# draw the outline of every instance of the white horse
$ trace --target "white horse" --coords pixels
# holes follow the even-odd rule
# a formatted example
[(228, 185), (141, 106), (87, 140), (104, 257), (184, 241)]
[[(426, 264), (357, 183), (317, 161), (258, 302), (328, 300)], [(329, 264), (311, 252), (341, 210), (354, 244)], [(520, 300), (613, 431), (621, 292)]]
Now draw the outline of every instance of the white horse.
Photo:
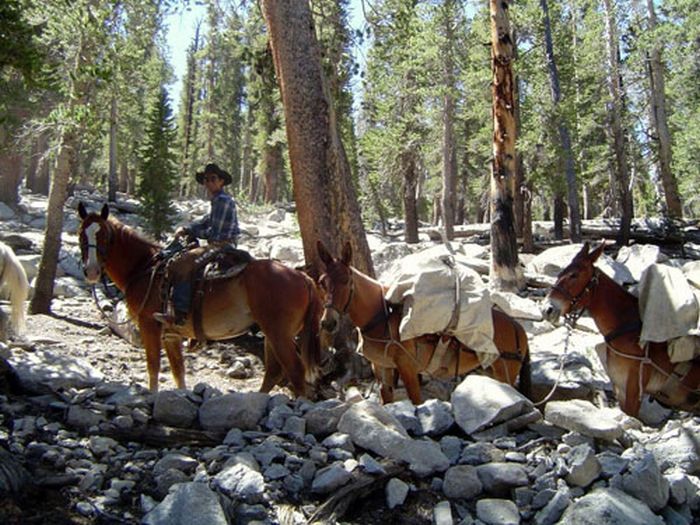
[(11, 325), (13, 332), (16, 337), (23, 335), (26, 327), (26, 323), (25, 302), (28, 296), (29, 290), (29, 283), (24, 268), (14, 252), (9, 246), (0, 241), (0, 286), (10, 300), (11, 306)]

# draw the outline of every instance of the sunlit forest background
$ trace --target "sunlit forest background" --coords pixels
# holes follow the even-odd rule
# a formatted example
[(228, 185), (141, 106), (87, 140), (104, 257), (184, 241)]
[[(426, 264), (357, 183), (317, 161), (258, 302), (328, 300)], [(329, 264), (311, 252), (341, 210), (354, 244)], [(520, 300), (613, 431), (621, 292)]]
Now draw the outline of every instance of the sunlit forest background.
[[(68, 191), (83, 186), (99, 188), (113, 200), (117, 191), (137, 196), (151, 212), (155, 234), (169, 231), (167, 202), (201, 192), (192, 175), (208, 162), (217, 162), (235, 177), (231, 191), (243, 207), (293, 200), (282, 103), (261, 9), (256, 1), (203, 1), (205, 15), (188, 47), (186, 69), (179, 98), (171, 101), (168, 88), (175, 81), (166, 42), (166, 15), (192, 7), (172, 0), (75, 1), (3, 0), (0, 11), (0, 199), (16, 204), (21, 186), (35, 192), (48, 193), (52, 177), (62, 169), (61, 149), (71, 143)], [(635, 216), (697, 217), (700, 212), (700, 10), (697, 0), (573, 0), (566, 2), (519, 0), (511, 5), (510, 16), (516, 50), (519, 192), (527, 196), (533, 219), (564, 220), (567, 216), (567, 168), (572, 171), (582, 219), (620, 215), (615, 185), (627, 179)], [(310, 1), (328, 89), (348, 156), (365, 226), (386, 228), (401, 216), (407, 169), (415, 181), (420, 221), (438, 223), (446, 148), (452, 148), (456, 181), (455, 225), (488, 220), (488, 193), (492, 144), (490, 36), (488, 2), (445, 0), (314, 0)], [(360, 10), (361, 25), (350, 27), (350, 10)], [(669, 206), (668, 194), (676, 185), (678, 207)]]

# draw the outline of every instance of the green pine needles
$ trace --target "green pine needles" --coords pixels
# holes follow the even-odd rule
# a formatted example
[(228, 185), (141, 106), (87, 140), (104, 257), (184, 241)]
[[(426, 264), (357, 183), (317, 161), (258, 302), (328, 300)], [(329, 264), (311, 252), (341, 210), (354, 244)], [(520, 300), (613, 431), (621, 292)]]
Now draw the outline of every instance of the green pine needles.
[(145, 227), (157, 239), (162, 239), (165, 233), (171, 229), (174, 223), (174, 210), (171, 203), (171, 199), (177, 178), (177, 172), (174, 152), (170, 149), (176, 140), (176, 132), (172, 115), (172, 111), (166, 90), (163, 87), (149, 112), (144, 146), (140, 149), (140, 172), (137, 184), (137, 195), (141, 203), (143, 216), (146, 222)]

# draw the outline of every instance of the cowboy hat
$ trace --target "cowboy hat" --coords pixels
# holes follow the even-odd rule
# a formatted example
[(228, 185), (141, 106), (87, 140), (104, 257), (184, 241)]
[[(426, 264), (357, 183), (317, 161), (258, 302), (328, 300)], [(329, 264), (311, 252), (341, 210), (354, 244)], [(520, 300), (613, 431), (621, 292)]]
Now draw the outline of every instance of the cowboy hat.
[(204, 176), (208, 174), (215, 174), (224, 181), (224, 185), (230, 184), (232, 182), (232, 178), (230, 174), (224, 170), (218, 167), (218, 165), (214, 163), (211, 163), (206, 165), (206, 166), (202, 172), (197, 172), (195, 176), (196, 180), (199, 184), (204, 184)]

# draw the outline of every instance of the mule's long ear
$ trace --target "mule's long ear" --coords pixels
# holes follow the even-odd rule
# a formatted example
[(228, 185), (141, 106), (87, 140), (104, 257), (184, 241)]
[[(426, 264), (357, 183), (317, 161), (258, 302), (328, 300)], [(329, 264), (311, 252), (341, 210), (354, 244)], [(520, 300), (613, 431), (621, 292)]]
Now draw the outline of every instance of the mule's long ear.
[(588, 241), (585, 241), (580, 251), (575, 255), (574, 260), (580, 260), (581, 258), (588, 257), (589, 249), (589, 245)]
[(606, 245), (605, 241), (603, 241), (600, 245), (590, 252), (589, 257), (591, 261), (591, 263), (595, 262), (603, 252), (604, 249)]
[(101, 211), (101, 218), (104, 220), (106, 220), (109, 214), (109, 207), (107, 203), (105, 203), (102, 208)]
[(317, 240), (317, 250), (320, 258), (323, 263), (327, 266), (332, 263), (333, 258), (332, 257), (321, 240)]
[(352, 249), (351, 244), (348, 240), (344, 246), (342, 252), (341, 259), (344, 264), (349, 266), (351, 264), (352, 260)]
[(86, 209), (85, 206), (81, 200), (78, 205), (78, 210), (79, 216), (83, 221), (87, 216), (88, 214)]

